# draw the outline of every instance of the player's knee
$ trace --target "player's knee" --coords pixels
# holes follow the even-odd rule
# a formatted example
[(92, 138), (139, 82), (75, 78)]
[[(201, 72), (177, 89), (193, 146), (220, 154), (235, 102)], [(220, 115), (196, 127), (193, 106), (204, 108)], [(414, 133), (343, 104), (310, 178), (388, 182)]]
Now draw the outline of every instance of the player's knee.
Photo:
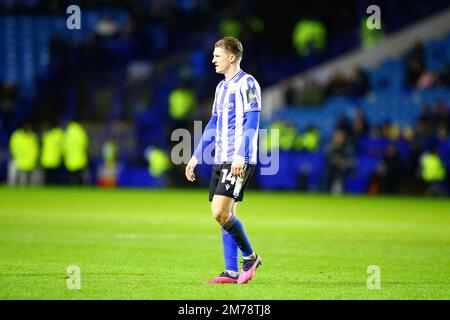
[(218, 223), (222, 225), (228, 220), (229, 216), (229, 212), (228, 212), (221, 207), (214, 207), (214, 206), (210, 209), (212, 209), (212, 214), (214, 218)]
[(221, 207), (217, 206), (212, 206), (211, 209), (212, 214), (214, 218), (214, 219), (218, 220), (223, 213), (223, 211)]

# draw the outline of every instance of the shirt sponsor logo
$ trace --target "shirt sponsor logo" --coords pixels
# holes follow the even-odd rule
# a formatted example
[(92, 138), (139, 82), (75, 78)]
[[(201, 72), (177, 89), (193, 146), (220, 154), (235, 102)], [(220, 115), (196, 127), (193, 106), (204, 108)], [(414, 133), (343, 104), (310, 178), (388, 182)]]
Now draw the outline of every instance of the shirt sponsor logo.
[(221, 112), (225, 109), (229, 109), (227, 110), (230, 111), (234, 108), (234, 102), (227, 102), (223, 103), (224, 104), (218, 106), (218, 111)]

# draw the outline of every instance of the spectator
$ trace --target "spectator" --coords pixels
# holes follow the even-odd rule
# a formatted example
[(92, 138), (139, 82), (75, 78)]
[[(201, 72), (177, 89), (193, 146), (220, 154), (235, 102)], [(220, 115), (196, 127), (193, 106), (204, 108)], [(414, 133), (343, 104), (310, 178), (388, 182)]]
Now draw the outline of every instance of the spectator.
[(363, 137), (368, 136), (370, 128), (370, 126), (367, 120), (363, 110), (359, 108), (355, 108), (353, 112), (354, 116), (352, 125), (353, 137), (353, 142), (356, 142), (359, 138)]
[(117, 144), (113, 139), (109, 139), (103, 144), (102, 149), (102, 162), (99, 168), (97, 176), (97, 184), (101, 187), (114, 187), (117, 185), (117, 181), (119, 173), (119, 166), (117, 162), (117, 153), (118, 149)]
[(368, 76), (366, 72), (360, 67), (358, 67), (355, 71), (354, 77), (353, 78), (351, 82), (351, 94), (358, 96), (362, 96), (366, 95), (369, 91), (370, 90), (370, 86)]
[(433, 128), (428, 126), (427, 122), (426, 122), (422, 120), (418, 120), (415, 125), (414, 131), (415, 135), (420, 147), (422, 150), (427, 149), (430, 147), (430, 143), (431, 143), (433, 139), (433, 134), (432, 129)]
[(423, 44), (419, 39), (415, 44), (413, 48), (406, 54), (406, 59), (407, 61), (414, 60), (418, 63), (421, 68), (423, 69), (425, 64), (425, 56), (426, 54), (425, 49)]
[(285, 98), (285, 102), (288, 106), (292, 106), (299, 105), (300, 103), (298, 91), (298, 89), (294, 84), (293, 80), (289, 78), (282, 82), (282, 86), (284, 90)]
[(402, 159), (394, 143), (390, 143), (386, 149), (382, 159), (381, 164), (377, 167), (376, 174), (378, 174), (380, 179), (380, 189), (381, 193), (390, 194), (396, 194), (399, 192), (404, 172), (404, 167)]
[(444, 123), (439, 123), (437, 129), (437, 138), (436, 140), (438, 145), (439, 153), (439, 154), (445, 165), (447, 169), (450, 169), (450, 139), (448, 135), (448, 131), (446, 125), (445, 127)]
[(418, 80), (424, 71), (423, 66), (417, 59), (409, 59), (406, 64), (406, 87), (409, 88), (415, 88), (417, 84)]
[(331, 79), (326, 90), (327, 96), (338, 96), (347, 95), (350, 91), (350, 87), (348, 82), (345, 78), (342, 72), (338, 71), (331, 77)]
[(334, 194), (341, 194), (344, 190), (344, 180), (353, 166), (354, 160), (353, 158), (354, 154), (353, 147), (347, 143), (346, 133), (342, 130), (338, 129), (333, 132), (332, 141), (326, 148), (325, 152), (327, 169), (326, 179), (327, 189)]
[(324, 90), (321, 85), (312, 79), (306, 79), (303, 84), (300, 94), (300, 104), (305, 105), (319, 105), (323, 102), (325, 98), (325, 94)]
[(433, 125), (434, 117), (433, 113), (431, 109), (428, 105), (423, 105), (421, 108), (420, 113), (418, 119), (418, 121), (422, 122), (428, 128), (429, 128)]
[(434, 121), (433, 128), (442, 123), (446, 126), (449, 131), (450, 129), (450, 112), (448, 104), (447, 106), (443, 101), (439, 101), (435, 104), (434, 109), (433, 115), (434, 115), (433, 119)]
[(353, 133), (352, 130), (352, 126), (344, 115), (340, 114), (337, 118), (336, 123), (336, 129), (338, 129), (344, 131), (345, 134), (347, 139), (351, 137)]
[(449, 88), (450, 88), (450, 67), (448, 63), (446, 63), (443, 68), (439, 74), (439, 83), (443, 86)]
[(434, 72), (430, 70), (424, 70), (424, 71), (420, 76), (417, 81), (417, 83), (416, 87), (419, 89), (425, 89), (433, 87), (437, 85), (438, 83), (438, 75)]
[[(398, 139), (400, 134), (400, 131), (398, 127), (389, 122), (387, 122), (382, 125), (382, 136), (384, 143), (387, 143), (389, 141), (394, 141)], [(387, 147), (387, 145), (384, 146)]]
[(95, 27), (95, 30), (98, 35), (105, 38), (110, 37), (117, 35), (119, 31), (119, 27), (116, 22), (115, 22), (111, 16), (105, 16), (99, 21)]
[(437, 126), (437, 140), (440, 141), (444, 142), (448, 140), (448, 131), (446, 126), (444, 122), (439, 122)]

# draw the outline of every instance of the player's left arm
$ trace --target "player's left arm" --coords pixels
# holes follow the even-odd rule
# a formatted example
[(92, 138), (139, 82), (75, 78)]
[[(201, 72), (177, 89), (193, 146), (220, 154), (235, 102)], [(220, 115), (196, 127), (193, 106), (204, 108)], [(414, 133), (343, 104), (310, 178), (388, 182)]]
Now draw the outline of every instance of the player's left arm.
[(243, 127), (243, 136), (240, 145), (236, 146), (235, 152), (231, 168), (231, 172), (233, 176), (242, 176), (244, 172), (245, 159), (246, 155), (250, 155), (250, 147), (256, 136), (259, 128), (261, 105), (261, 98), (259, 85), (253, 77), (248, 77), (243, 87), (240, 91), (242, 102), (242, 110), (245, 115), (246, 120)]

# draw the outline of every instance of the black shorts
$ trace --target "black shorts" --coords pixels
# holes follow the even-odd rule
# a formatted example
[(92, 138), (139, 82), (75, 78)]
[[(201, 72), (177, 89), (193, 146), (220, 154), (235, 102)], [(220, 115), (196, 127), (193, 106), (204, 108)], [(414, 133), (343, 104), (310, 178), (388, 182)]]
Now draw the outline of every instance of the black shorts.
[(229, 197), (235, 199), (235, 201), (243, 201), (244, 192), (249, 180), (253, 173), (255, 169), (255, 165), (247, 164), (247, 162), (244, 166), (244, 176), (241, 178), (231, 177), (231, 163), (225, 163), (223, 164), (217, 164), (213, 165), (210, 186), (209, 201), (212, 201), (214, 195), (220, 195)]

